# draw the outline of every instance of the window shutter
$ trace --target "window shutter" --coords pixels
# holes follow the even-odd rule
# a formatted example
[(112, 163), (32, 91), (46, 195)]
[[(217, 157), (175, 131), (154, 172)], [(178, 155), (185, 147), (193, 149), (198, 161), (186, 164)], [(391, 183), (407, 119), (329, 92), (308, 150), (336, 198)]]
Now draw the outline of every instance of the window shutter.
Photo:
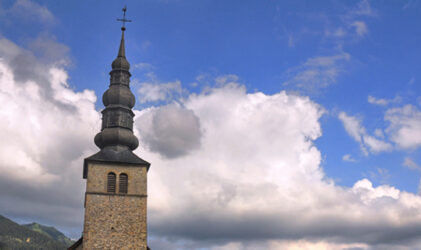
[(116, 191), (116, 177), (115, 173), (111, 172), (112, 173), (108, 173), (107, 180), (107, 192), (111, 193), (115, 193)]
[(124, 173), (123, 173), (119, 175), (119, 193), (127, 193), (128, 191), (128, 175)]

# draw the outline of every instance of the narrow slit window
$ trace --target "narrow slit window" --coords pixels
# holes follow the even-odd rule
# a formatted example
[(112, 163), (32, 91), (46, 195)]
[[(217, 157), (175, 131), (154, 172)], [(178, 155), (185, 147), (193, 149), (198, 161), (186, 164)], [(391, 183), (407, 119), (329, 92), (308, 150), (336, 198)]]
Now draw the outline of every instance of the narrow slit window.
[(110, 172), (109, 174), (108, 172), (107, 181), (107, 192), (111, 193), (115, 193), (116, 191), (116, 174), (112, 172)]
[(128, 175), (124, 173), (123, 173), (119, 175), (119, 193), (127, 193), (128, 191)]

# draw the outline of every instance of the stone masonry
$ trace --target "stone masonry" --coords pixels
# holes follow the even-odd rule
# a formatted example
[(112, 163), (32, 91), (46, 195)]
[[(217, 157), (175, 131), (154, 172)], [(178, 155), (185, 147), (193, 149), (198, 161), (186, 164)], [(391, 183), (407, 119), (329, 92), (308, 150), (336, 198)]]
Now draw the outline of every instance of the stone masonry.
[[(90, 163), (87, 179), (85, 202), (85, 219), (83, 235), (83, 249), (147, 249), (146, 215), (147, 189), (147, 167), (134, 167), (130, 165), (123, 165)], [(107, 176), (109, 172), (114, 172), (118, 177), (120, 173), (124, 173), (128, 175), (128, 194), (120, 194), (118, 189), (119, 185), (117, 177), (116, 193), (107, 193)]]

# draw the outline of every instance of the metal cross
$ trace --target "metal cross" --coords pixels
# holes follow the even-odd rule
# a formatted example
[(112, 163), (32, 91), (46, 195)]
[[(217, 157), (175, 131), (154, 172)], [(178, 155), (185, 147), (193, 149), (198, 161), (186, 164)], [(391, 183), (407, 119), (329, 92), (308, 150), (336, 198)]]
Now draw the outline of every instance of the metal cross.
[(126, 29), (125, 27), (125, 23), (127, 22), (131, 22), (131, 20), (127, 19), (126, 18), (126, 14), (127, 8), (125, 5), (123, 9), (122, 8), (123, 14), (123, 18), (121, 19), (117, 19), (117, 21), (121, 21), (123, 24), (121, 29), (124, 31)]

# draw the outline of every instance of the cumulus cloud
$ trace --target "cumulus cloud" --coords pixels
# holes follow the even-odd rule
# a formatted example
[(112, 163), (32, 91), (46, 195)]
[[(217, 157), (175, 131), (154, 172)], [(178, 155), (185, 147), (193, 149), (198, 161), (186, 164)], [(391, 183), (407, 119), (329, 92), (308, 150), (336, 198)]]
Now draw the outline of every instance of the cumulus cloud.
[[(148, 178), (148, 217), (152, 249), (176, 249), (178, 245), (185, 249), (277, 249), (281, 248), (336, 249), (374, 249), (378, 246), (396, 249), (409, 246), (416, 249), (421, 233), (421, 197), (386, 185), (374, 186), (369, 179), (359, 180), (351, 188), (339, 186), (326, 176), (321, 166), (321, 153), (313, 143), (322, 133), (319, 121), (324, 109), (306, 97), (281, 92), (270, 95), (259, 92), (249, 94), (244, 86), (236, 82), (239, 78), (223, 76), (218, 79), (218, 86), (197, 94), (190, 94), (175, 104), (160, 106), (136, 112), (135, 131), (144, 146), (137, 150), (138, 155), (152, 163)], [(77, 237), (82, 229), (83, 201), (82, 159), (97, 150), (93, 144), (93, 137), (99, 130), (100, 115), (95, 109), (96, 96), (91, 90), (75, 91), (67, 85), (67, 72), (55, 64), (41, 61), (29, 51), (21, 48), (3, 38), (0, 42), (0, 101), (6, 105), (0, 110), (1, 125), (0, 169), (3, 173), (0, 178), (0, 212), (8, 216), (34, 220), (77, 231), (72, 237)], [(365, 140), (360, 123), (349, 119), (354, 134)]]
[[(346, 131), (353, 139), (359, 143), (362, 151), (367, 156), (369, 152), (376, 153), (384, 151), (390, 151), (394, 149), (409, 150), (413, 150), (419, 148), (421, 145), (421, 111), (415, 106), (409, 104), (402, 107), (394, 108), (390, 108), (385, 111), (384, 119), (387, 123), (387, 126), (385, 130), (379, 129), (375, 129), (374, 136), (368, 134), (360, 119), (354, 116), (347, 115), (344, 111), (339, 113), (338, 117), (342, 122)], [(391, 100), (379, 99), (369, 96), (368, 99), (369, 102), (377, 105), (387, 105), (393, 102), (399, 102), (401, 98), (397, 97)], [(405, 160), (404, 166), (410, 167), (409, 161)]]
[(325, 241), (294, 240), (275, 240), (277, 239), (254, 241), (255, 240), (247, 241), (235, 241), (233, 242), (216, 244), (210, 247), (208, 245), (202, 243), (190, 241), (176, 242), (165, 239), (153, 239), (148, 242), (157, 249), (203, 249), (203, 248), (211, 250), (254, 250), (258, 249), (277, 250), (283, 249), (294, 250), (370, 250), (374, 249), (369, 246), (370, 245), (359, 243), (336, 243)]
[[(148, 80), (140, 82), (138, 90), (138, 100), (140, 103), (157, 102), (164, 102), (168, 103), (174, 100), (182, 97), (186, 92), (186, 90), (182, 88), (181, 82), (178, 80), (171, 82), (167, 82), (163, 83), (159, 81), (154, 73), (151, 71), (146, 74)], [(136, 78), (134, 81), (137, 82)]]
[(390, 139), (395, 143), (401, 148), (406, 149), (411, 149), (418, 148), (421, 144), (421, 112), (416, 106), (410, 105), (406, 105), (400, 108), (393, 108), (386, 111), (385, 118), (390, 124), (386, 130), (389, 135)]
[(314, 57), (309, 59), (304, 63), (300, 66), (295, 68), (289, 69), (287, 73), (291, 78), (283, 83), (283, 84), (287, 86), (293, 86), (299, 89), (306, 91), (314, 92), (327, 87), (336, 82), (339, 75), (344, 69), (344, 63), (350, 60), (350, 56), (348, 53), (342, 52), (335, 55), (329, 56), (324, 56)]
[[(374, 187), (369, 180), (363, 179), (350, 188), (338, 186), (325, 175), (320, 165), (322, 155), (312, 142), (322, 135), (319, 120), (324, 110), (308, 98), (283, 92), (270, 95), (259, 93), (248, 94), (244, 86), (235, 82), (237, 77), (218, 77), (220, 85), (198, 94), (191, 94), (179, 103), (155, 107), (136, 112), (135, 129), (144, 146), (137, 150), (138, 155), (153, 163), (149, 175), (149, 196), (148, 205), (151, 245), (155, 249), (197, 248), (218, 249), (270, 249), (289, 248), (330, 249), (363, 248), (384, 244), (388, 246), (402, 246), (416, 240), (421, 235), (421, 217), (417, 211), (421, 206), (421, 197), (384, 185)], [(82, 229), (84, 184), (81, 177), (82, 159), (97, 150), (92, 143), (95, 132), (99, 131), (100, 116), (94, 107), (95, 94), (88, 90), (77, 92), (68, 87), (66, 71), (51, 64), (42, 63), (30, 52), (2, 39), (2, 45), (0, 66), (1, 102), (9, 104), (0, 110), (2, 138), (3, 142), (0, 146), (0, 168), (3, 174), (0, 181), (1, 213), (12, 217), (27, 218), (67, 229), (76, 238)], [(16, 70), (16, 58), (31, 63), (42, 71)]]
[(175, 104), (169, 104), (171, 105), (162, 106), (158, 108), (150, 108), (137, 113), (137, 119), (141, 120), (138, 127), (141, 141), (150, 151), (158, 153), (164, 157), (173, 158), (185, 155), (192, 151), (200, 147), (201, 132), (199, 120), (193, 112), (193, 111)]
[(175, 96), (181, 95), (182, 91), (181, 82), (179, 81), (174, 81), (176, 82), (160, 83), (141, 83), (141, 85), (138, 91), (139, 95), (139, 102), (142, 103), (148, 102), (165, 101), (173, 100), (174, 96), (177, 95)]
[[(322, 135), (319, 120), (323, 112), (322, 108), (307, 98), (282, 92), (271, 95), (260, 93), (247, 93), (243, 85), (231, 82), (199, 94), (193, 94), (181, 102), (185, 108), (192, 111), (200, 122), (202, 132), (200, 149), (178, 158), (163, 158), (158, 152), (144, 151), (141, 156), (152, 162), (149, 178), (149, 215), (150, 229), (154, 236), (151, 245), (185, 249), (278, 249), (286, 246), (340, 249), (352, 248), (371, 249), (376, 246), (405, 246), (421, 235), (421, 217), (417, 211), (421, 204), (421, 197), (386, 185), (375, 186), (367, 179), (359, 180), (352, 188), (338, 186), (326, 176), (320, 166), (321, 154), (312, 142)], [(139, 128), (147, 116), (139, 116), (135, 124)], [(145, 113), (154, 112), (164, 106), (144, 111)]]
[(69, 66), (70, 64), (69, 53), (70, 49), (65, 45), (57, 42), (55, 37), (47, 33), (41, 33), (36, 39), (32, 40), (29, 44), (29, 48), (34, 55), (37, 59), (39, 61), (46, 65), (50, 65), (52, 64), (57, 67)]
[(87, 90), (77, 92), (68, 87), (67, 80), (68, 76), (64, 69), (38, 60), (29, 50), (23, 49), (5, 39), (0, 39), (0, 101), (4, 104), (0, 111), (0, 127), (2, 142), (0, 146), (0, 170), (2, 174), (0, 178), (0, 213), (8, 216), (39, 221), (48, 224), (64, 227), (71, 231), (80, 226), (83, 203), (83, 183), (81, 179), (82, 158), (93, 151), (94, 147), (92, 141), (93, 136), (98, 129), (100, 116), (94, 107), (96, 97), (93, 91)]
[[(368, 134), (365, 128), (361, 125), (361, 120), (356, 117), (347, 115), (345, 112), (340, 112), (338, 117), (342, 122), (344, 127), (347, 132), (354, 140), (358, 142), (363, 153), (367, 155), (369, 149), (372, 153), (376, 153), (384, 151), (389, 151), (393, 149), (393, 146), (389, 143)], [(377, 131), (376, 134), (380, 134)]]

